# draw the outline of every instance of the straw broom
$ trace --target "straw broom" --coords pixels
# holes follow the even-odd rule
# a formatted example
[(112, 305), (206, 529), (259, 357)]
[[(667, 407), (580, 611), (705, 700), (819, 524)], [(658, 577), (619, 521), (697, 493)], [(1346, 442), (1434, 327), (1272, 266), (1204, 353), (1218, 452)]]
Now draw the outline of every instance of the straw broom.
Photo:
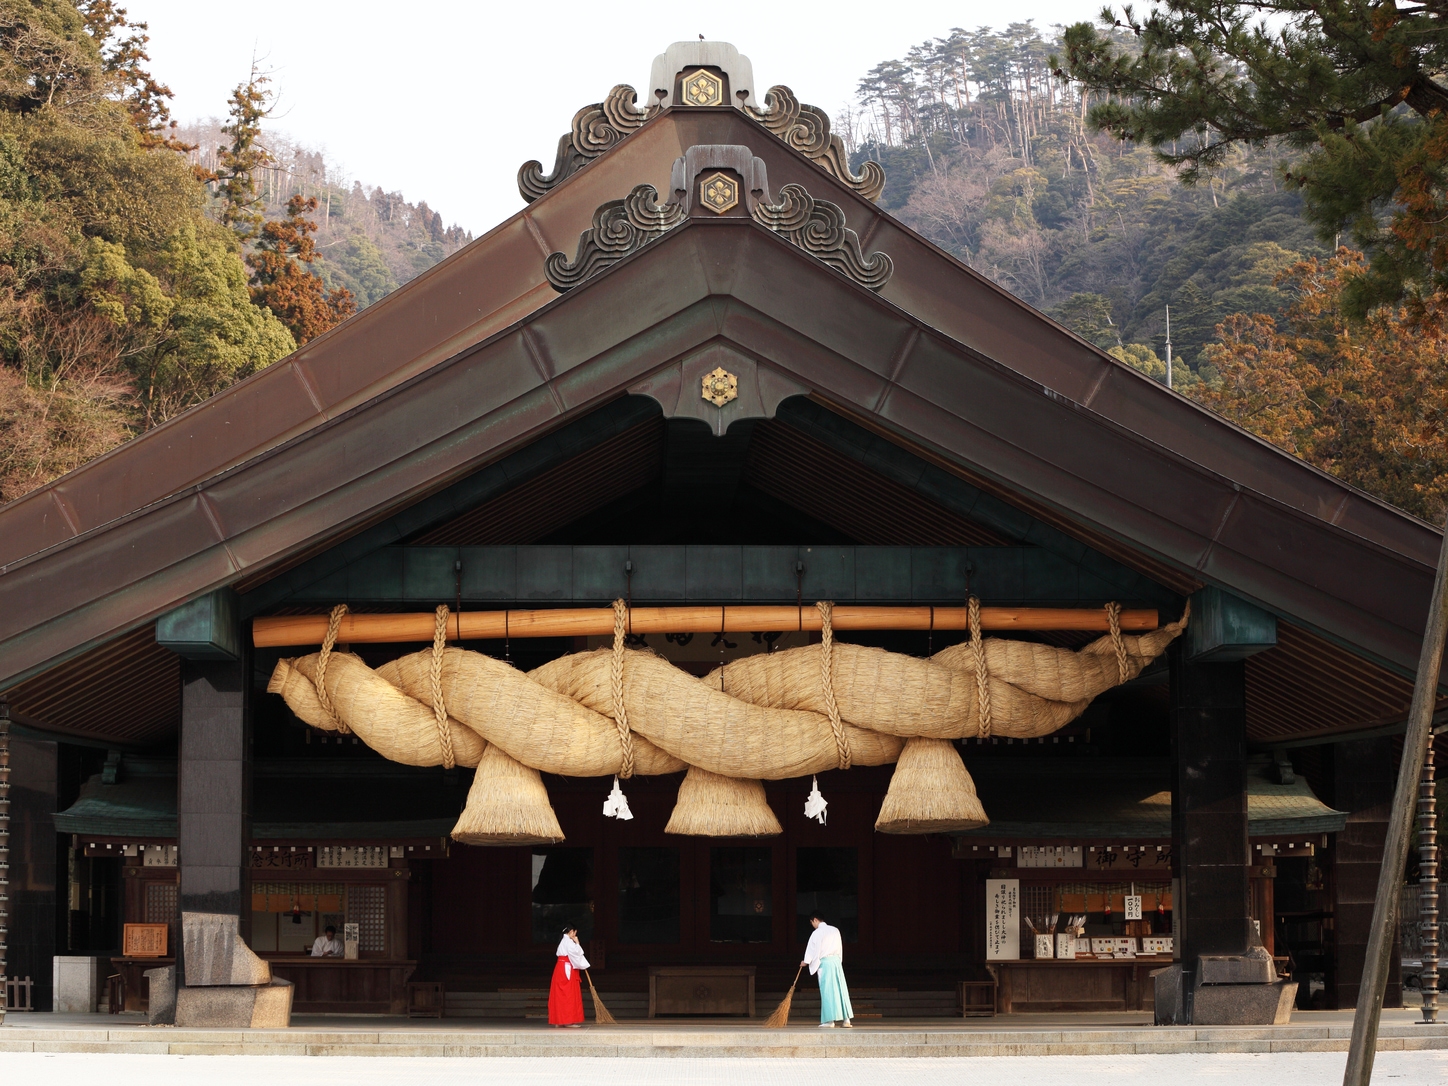
[(589, 971), (585, 970), (585, 975), (588, 981), (595, 1009), (595, 1019), (598, 1024), (616, 1024), (616, 1020), (602, 1002), (592, 980)]
[(764, 1024), (764, 1028), (784, 1028), (787, 1024), (793, 996), (798, 980), (803, 968), (801, 964), (791, 985), (780, 1003)]

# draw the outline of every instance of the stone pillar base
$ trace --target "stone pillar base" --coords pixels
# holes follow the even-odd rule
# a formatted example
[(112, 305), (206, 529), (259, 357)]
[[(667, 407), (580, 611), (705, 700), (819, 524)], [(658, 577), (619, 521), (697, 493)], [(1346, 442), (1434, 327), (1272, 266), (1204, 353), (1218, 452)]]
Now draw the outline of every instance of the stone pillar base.
[(223, 1028), (287, 1028), (290, 1024), (293, 988), (290, 981), (274, 978), (269, 984), (261, 986), (222, 986), (181, 988), (176, 992), (175, 1023), (178, 1027)]

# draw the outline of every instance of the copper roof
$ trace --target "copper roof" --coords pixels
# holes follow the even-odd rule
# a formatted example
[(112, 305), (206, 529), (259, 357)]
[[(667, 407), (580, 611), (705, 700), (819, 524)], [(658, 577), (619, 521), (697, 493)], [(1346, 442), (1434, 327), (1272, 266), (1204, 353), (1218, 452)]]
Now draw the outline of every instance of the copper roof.
[[(841, 413), (1179, 591), (1213, 582), (1402, 674), (1414, 667), (1439, 540), (1438, 532), (1248, 434), (1094, 349), (916, 235), (733, 109), (665, 111), (480, 241), (276, 366), (0, 511), (0, 687), (125, 637), (145, 640), (152, 618), (197, 595), (310, 554), (616, 397), (703, 345), (720, 342)], [(838, 204), (862, 239), (894, 260), (895, 275), (879, 293), (864, 290), (747, 218), (692, 219), (557, 299), (541, 275), (546, 252), (569, 251), (596, 207), (645, 179), (661, 184), (681, 149), (700, 144), (747, 144), (766, 160), (772, 185), (798, 183)], [(1260, 686), (1264, 706), (1287, 689), (1289, 670)], [(766, 471), (761, 480), (782, 491), (790, 482)], [(54, 677), (45, 699), (73, 685)], [(919, 530), (966, 531), (945, 521)], [(881, 517), (859, 502), (853, 515)], [(509, 516), (539, 516), (518, 504)]]

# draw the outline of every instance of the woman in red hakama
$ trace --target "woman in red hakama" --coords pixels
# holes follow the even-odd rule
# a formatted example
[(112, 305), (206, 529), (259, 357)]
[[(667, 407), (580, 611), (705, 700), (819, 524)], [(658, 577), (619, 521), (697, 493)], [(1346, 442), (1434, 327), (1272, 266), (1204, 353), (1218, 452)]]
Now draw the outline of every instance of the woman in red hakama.
[(551, 982), (548, 1004), (550, 1026), (579, 1026), (584, 1020), (579, 971), (590, 966), (577, 939), (577, 929), (571, 928), (565, 930), (556, 952), (557, 958)]

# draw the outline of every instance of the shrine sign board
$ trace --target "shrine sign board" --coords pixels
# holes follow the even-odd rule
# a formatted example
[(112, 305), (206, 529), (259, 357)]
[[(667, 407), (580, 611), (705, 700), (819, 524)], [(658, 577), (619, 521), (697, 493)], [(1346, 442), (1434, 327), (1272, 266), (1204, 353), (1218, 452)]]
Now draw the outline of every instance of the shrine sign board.
[(1017, 879), (989, 879), (986, 883), (986, 960), (1018, 960), (1020, 956), (1020, 885)]
[(123, 957), (164, 957), (167, 953), (169, 925), (162, 923), (128, 923), (124, 925), (123, 942)]

